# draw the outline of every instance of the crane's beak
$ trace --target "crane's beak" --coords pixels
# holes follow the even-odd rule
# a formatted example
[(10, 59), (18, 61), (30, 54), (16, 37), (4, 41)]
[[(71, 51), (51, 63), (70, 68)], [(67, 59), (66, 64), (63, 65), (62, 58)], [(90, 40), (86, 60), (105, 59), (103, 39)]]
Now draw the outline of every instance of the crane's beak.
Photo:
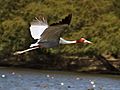
[(91, 44), (92, 44), (92, 42), (87, 40), (84, 40), (84, 43)]

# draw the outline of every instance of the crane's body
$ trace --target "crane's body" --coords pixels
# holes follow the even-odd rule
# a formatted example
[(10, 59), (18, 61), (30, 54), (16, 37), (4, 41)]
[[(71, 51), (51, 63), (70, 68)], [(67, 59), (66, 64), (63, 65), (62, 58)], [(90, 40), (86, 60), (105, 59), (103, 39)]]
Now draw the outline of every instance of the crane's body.
[(34, 49), (41, 48), (50, 48), (58, 46), (60, 44), (68, 44), (79, 43), (83, 42), (84, 43), (90, 43), (92, 42), (85, 40), (87, 39), (81, 38), (80, 40), (76, 40), (70, 41), (63, 39), (61, 36), (64, 32), (70, 23), (72, 16), (72, 14), (70, 14), (66, 17), (64, 18), (66, 19), (61, 19), (63, 20), (57, 23), (54, 23), (50, 25), (49, 26), (46, 19), (42, 17), (43, 18), (39, 17), (41, 18), (35, 18), (35, 19), (32, 23), (31, 21), (30, 32), (33, 39), (37, 39), (37, 42), (33, 44), (30, 45), (30, 48), (22, 51), (18, 51), (14, 53), (14, 55), (21, 54), (25, 52), (27, 52)]

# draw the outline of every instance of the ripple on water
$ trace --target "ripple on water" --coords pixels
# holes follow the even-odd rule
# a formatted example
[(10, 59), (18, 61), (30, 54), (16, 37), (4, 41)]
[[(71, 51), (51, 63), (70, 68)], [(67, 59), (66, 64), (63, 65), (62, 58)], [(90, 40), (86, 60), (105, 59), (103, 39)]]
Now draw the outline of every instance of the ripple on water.
[[(95, 90), (119, 90), (120, 88), (120, 76), (113, 76), (109, 77), (107, 76), (95, 75), (79, 74), (67, 72), (43, 71), (38, 70), (24, 69), (10, 69), (6, 68), (8, 69), (0, 69), (0, 90), (89, 90), (93, 88), (95, 88)], [(6, 76), (1, 76), (4, 75)]]

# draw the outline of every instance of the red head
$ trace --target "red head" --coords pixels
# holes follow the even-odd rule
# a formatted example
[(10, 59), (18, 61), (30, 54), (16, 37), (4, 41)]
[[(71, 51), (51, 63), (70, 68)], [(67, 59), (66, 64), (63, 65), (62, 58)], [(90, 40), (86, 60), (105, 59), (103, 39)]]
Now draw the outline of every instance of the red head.
[(93, 43), (89, 41), (84, 38), (80, 38), (79, 40), (76, 40), (76, 43), (85, 43), (89, 44)]

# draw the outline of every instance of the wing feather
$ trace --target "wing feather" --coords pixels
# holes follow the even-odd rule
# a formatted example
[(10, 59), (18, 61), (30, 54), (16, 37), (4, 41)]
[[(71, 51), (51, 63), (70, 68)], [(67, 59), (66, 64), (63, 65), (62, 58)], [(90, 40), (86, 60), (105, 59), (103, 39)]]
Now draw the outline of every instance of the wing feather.
[(63, 19), (62, 20), (62, 21), (57, 22), (59, 23), (54, 23), (50, 25), (51, 26), (47, 28), (41, 35), (41, 41), (50, 41), (54, 40), (59, 42), (60, 37), (61, 35), (65, 30), (70, 23), (71, 22), (72, 14), (70, 14)]
[(35, 39), (40, 39), (41, 38), (41, 34), (45, 31), (46, 28), (48, 28), (47, 20), (46, 20), (43, 18), (38, 18), (40, 19), (36, 18), (34, 19), (37, 19), (32, 22), (31, 23), (30, 30), (31, 36)]

